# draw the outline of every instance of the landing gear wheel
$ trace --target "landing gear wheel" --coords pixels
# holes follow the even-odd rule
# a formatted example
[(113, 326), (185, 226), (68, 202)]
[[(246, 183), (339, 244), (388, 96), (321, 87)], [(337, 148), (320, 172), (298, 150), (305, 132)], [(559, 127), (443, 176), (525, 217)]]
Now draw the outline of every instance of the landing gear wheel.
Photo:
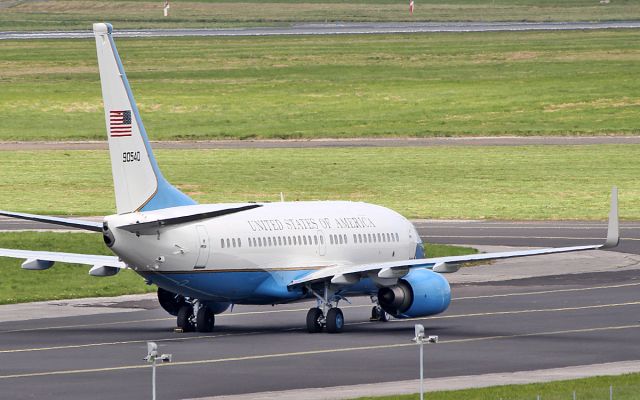
[(380, 307), (378, 306), (373, 306), (371, 314), (370, 321), (374, 321), (387, 322), (388, 320), (388, 316), (386, 312)]
[(197, 332), (205, 333), (208, 332), (212, 332), (214, 328), (215, 322), (215, 317), (214, 313), (210, 311), (208, 307), (203, 306), (199, 308), (196, 317), (196, 328)]
[(183, 332), (192, 332), (195, 327), (193, 321), (193, 307), (187, 304), (180, 307), (177, 316), (177, 327), (182, 329)]
[(323, 316), (323, 311), (318, 308), (311, 308), (307, 314), (306, 321), (307, 329), (309, 333), (317, 333), (322, 331), (323, 326), (321, 320)]
[(344, 317), (342, 311), (338, 308), (332, 308), (327, 312), (326, 321), (326, 329), (328, 333), (340, 333), (344, 326)]

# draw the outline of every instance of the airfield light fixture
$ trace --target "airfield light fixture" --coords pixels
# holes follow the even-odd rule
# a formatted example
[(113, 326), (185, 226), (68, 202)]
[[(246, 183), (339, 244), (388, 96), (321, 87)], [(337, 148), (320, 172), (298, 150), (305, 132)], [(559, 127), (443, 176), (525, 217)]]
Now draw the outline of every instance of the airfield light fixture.
[(166, 362), (172, 362), (172, 354), (166, 354), (158, 355), (158, 345), (154, 342), (147, 342), (147, 348), (148, 352), (144, 360), (152, 364), (152, 400), (156, 400), (156, 369), (157, 361)]
[(438, 336), (429, 336), (425, 337), (424, 325), (418, 324), (414, 325), (415, 331), (415, 337), (411, 340), (419, 345), (419, 350), (420, 362), (419, 360), (420, 368), (420, 400), (424, 400), (424, 386), (423, 382), (424, 380), (423, 347), (424, 343), (438, 343)]

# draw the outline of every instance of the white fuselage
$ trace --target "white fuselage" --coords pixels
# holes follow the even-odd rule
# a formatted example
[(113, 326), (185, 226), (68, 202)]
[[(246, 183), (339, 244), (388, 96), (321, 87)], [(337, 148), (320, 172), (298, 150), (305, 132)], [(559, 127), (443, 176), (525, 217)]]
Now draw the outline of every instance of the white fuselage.
[(165, 227), (139, 235), (116, 228), (120, 226), (242, 206), (247, 204), (221, 204), (186, 206), (160, 210), (109, 216), (105, 220), (116, 238), (112, 250), (132, 268), (138, 271), (172, 272), (207, 271), (215, 272), (290, 270), (314, 270), (335, 265), (347, 265), (409, 259), (414, 258), (417, 244), (421, 241), (413, 225), (398, 213), (384, 207), (358, 202), (325, 201), (321, 202), (296, 202), (262, 203), (257, 208), (223, 216)]

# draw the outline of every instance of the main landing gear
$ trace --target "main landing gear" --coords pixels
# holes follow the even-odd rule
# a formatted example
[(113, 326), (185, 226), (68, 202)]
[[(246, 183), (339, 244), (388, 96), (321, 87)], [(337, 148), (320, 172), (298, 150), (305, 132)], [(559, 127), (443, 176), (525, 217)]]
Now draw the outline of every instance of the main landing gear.
[(315, 291), (309, 287), (306, 288), (317, 298), (317, 307), (312, 308), (307, 312), (306, 323), (307, 329), (309, 333), (316, 333), (320, 332), (324, 329), (329, 333), (339, 333), (343, 330), (345, 322), (343, 313), (341, 309), (337, 307), (340, 300), (345, 299), (341, 296), (331, 291), (328, 284), (325, 284), (324, 290), (324, 294), (320, 295)]
[(191, 303), (187, 302), (181, 306), (177, 314), (177, 327), (181, 329), (184, 332), (191, 332), (195, 331), (203, 333), (212, 332), (215, 325), (215, 314), (206, 306), (196, 300)]
[(372, 308), (370, 320), (371, 321), (387, 322), (389, 317), (389, 316), (382, 308), (379, 304), (378, 301), (377, 296), (371, 296), (371, 299), (374, 304)]

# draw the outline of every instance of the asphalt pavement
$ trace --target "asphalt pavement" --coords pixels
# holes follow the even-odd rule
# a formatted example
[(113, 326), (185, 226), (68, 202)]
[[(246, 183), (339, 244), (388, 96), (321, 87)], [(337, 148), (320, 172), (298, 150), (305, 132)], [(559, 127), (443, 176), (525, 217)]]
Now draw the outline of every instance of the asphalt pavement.
[[(448, 311), (438, 316), (414, 320), (393, 320), (387, 323), (369, 322), (370, 305), (367, 299), (354, 299), (351, 305), (343, 304), (347, 324), (342, 334), (308, 334), (303, 326), (308, 303), (271, 307), (237, 306), (234, 311), (218, 316), (216, 332), (209, 334), (181, 334), (172, 332), (174, 321), (148, 297), (123, 303), (75, 304), (80, 307), (126, 308), (128, 312), (62, 317), (51, 314), (50, 318), (23, 320), (17, 312), (15, 320), (0, 322), (0, 387), (4, 398), (87, 399), (142, 398), (150, 395), (151, 370), (142, 359), (146, 354), (146, 341), (153, 340), (159, 344), (161, 352), (173, 354), (173, 362), (160, 365), (158, 372), (158, 398), (173, 399), (240, 394), (252, 399), (252, 393), (306, 388), (315, 393), (325, 387), (404, 381), (417, 377), (418, 348), (411, 342), (414, 323), (424, 323), (427, 334), (440, 336), (440, 343), (426, 348), (426, 380), (440, 377), (473, 376), (481, 374), (520, 371), (638, 360), (640, 356), (637, 340), (640, 329), (637, 316), (640, 311), (640, 270), (633, 268), (616, 272), (577, 274), (452, 285), (454, 299)], [(0, 313), (7, 314), (13, 306), (0, 306)], [(607, 264), (606, 256), (591, 262)], [(64, 301), (57, 301), (58, 308), (65, 308)]]
[[(122, 30), (114, 29), (114, 37), (161, 37), (200, 36), (263, 36), (286, 35), (326, 35), (349, 34), (431, 33), (444, 32), (481, 32), (546, 30), (550, 31), (565, 30), (624, 29), (635, 29), (640, 28), (640, 21), (612, 21), (608, 22), (399, 22), (383, 23), (367, 22), (296, 24), (284, 27), (251, 27), (220, 29), (154, 29)], [(77, 30), (75, 31), (40, 31), (18, 32), (0, 32), (0, 39), (60, 39), (93, 38), (93, 33), (89, 30)]]

